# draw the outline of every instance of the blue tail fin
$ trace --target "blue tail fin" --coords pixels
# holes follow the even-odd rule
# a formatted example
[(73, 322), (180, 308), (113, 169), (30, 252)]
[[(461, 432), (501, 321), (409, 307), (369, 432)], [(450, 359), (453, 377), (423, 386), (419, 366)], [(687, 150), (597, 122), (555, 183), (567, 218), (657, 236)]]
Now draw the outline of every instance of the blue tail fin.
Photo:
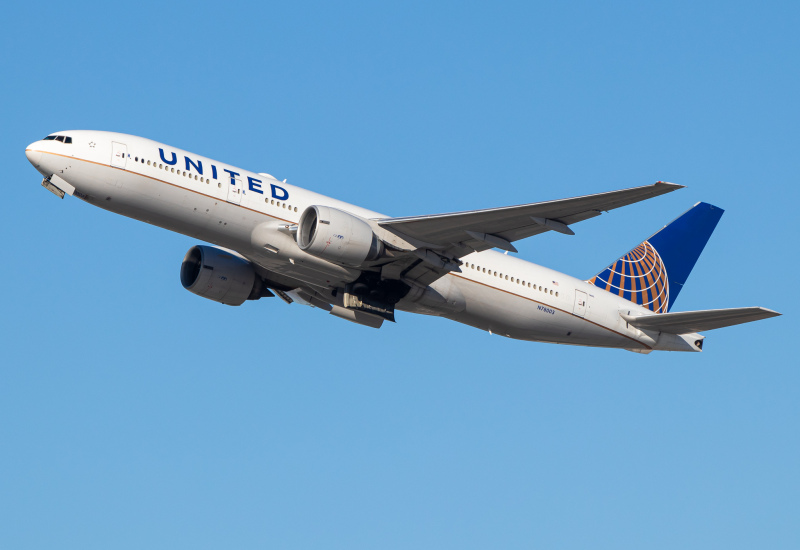
[(724, 211), (707, 203), (700, 202), (594, 277), (589, 282), (598, 287), (618, 295), (630, 301), (648, 308), (656, 313), (668, 312), (671, 308)]

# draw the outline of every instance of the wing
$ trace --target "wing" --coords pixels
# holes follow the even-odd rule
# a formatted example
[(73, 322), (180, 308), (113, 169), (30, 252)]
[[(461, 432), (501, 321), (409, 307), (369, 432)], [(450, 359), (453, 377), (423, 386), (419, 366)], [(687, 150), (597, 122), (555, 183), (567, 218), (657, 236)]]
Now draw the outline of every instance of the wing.
[(700, 332), (765, 319), (781, 315), (780, 313), (761, 307), (738, 308), (667, 313), (639, 316), (639, 317), (621, 314), (622, 318), (632, 325), (641, 329), (658, 331), (666, 333), (681, 334)]
[(504, 241), (512, 242), (551, 230), (572, 233), (567, 226), (599, 215), (604, 212), (677, 190), (684, 187), (673, 183), (658, 182), (652, 185), (572, 198), (513, 206), (465, 212), (376, 220), (381, 227), (424, 242), (445, 247), (455, 243), (463, 243), (477, 249), (493, 248), (492, 243), (476, 238), (476, 234), (498, 237)]
[(458, 271), (457, 259), (473, 252), (496, 248), (516, 252), (511, 242), (552, 230), (573, 235), (569, 225), (598, 216), (603, 212), (638, 202), (680, 189), (681, 185), (663, 182), (651, 185), (573, 198), (482, 210), (424, 216), (379, 219), (374, 221), (389, 234), (388, 243), (394, 235), (401, 244), (398, 248), (411, 254), (399, 254), (396, 260), (383, 266), (382, 278), (402, 279), (426, 285), (450, 271)]

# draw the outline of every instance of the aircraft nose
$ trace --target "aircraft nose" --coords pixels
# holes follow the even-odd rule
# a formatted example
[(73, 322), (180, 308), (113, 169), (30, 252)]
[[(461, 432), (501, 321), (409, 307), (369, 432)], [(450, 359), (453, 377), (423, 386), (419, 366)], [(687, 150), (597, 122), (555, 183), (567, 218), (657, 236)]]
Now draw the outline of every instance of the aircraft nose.
[(34, 167), (38, 167), (41, 163), (42, 153), (37, 147), (38, 142), (34, 142), (26, 148), (25, 154), (29, 161)]

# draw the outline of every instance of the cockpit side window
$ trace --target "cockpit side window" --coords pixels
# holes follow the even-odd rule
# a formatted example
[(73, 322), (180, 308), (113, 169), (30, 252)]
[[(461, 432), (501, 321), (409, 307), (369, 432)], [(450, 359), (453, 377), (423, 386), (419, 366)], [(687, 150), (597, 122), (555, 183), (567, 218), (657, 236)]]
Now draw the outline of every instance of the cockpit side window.
[(64, 143), (67, 144), (71, 144), (72, 142), (72, 138), (67, 136), (65, 139)]
[(56, 136), (56, 140), (62, 142), (64, 142), (64, 136)]

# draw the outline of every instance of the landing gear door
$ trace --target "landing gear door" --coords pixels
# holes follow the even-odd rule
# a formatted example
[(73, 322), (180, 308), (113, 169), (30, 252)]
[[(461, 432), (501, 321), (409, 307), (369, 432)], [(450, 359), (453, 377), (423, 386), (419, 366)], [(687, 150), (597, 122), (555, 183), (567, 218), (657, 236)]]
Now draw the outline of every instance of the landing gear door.
[(235, 179), (231, 178), (228, 185), (227, 202), (238, 205), (242, 203), (241, 202), (243, 191), (243, 187), (241, 179), (237, 178)]
[(116, 142), (112, 142), (112, 152), (111, 165), (115, 167), (122, 168), (124, 169), (126, 165), (127, 153), (127, 148), (125, 144), (120, 143)]
[(587, 298), (587, 293), (576, 289), (575, 293), (575, 297), (574, 308), (573, 313), (578, 316), (584, 317), (586, 313), (588, 297)]

